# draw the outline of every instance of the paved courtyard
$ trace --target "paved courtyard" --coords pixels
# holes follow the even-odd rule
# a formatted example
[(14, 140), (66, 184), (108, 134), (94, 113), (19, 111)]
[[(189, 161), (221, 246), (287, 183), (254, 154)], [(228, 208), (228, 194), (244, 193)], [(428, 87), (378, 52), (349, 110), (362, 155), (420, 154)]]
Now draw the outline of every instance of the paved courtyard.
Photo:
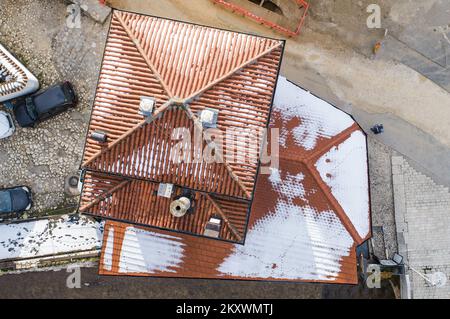
[[(450, 274), (450, 254), (449, 250), (450, 240), (449, 230), (450, 226), (450, 192), (449, 188), (439, 185), (425, 175), (419, 172), (402, 156), (393, 156), (392, 160), (393, 180), (394, 185), (396, 221), (399, 244), (399, 253), (406, 259), (406, 263), (424, 275), (442, 271), (448, 278)], [(412, 298), (450, 298), (450, 285), (448, 282), (443, 288), (435, 287), (409, 268), (409, 276)]]
[(79, 198), (66, 196), (64, 192), (64, 181), (67, 176), (77, 174), (84, 145), (84, 139), (97, 80), (108, 24), (102, 25), (85, 16), (81, 16), (81, 28), (69, 28), (66, 20), (67, 4), (63, 1), (21, 1), (2, 0), (0, 8), (0, 36), (2, 44), (22, 61), (30, 71), (38, 77), (42, 89), (63, 80), (70, 80), (74, 85), (80, 101), (76, 107), (33, 128), (23, 129), (19, 127), (11, 138), (0, 141), (0, 186), (28, 185), (33, 189), (34, 206), (28, 217), (48, 214), (55, 210), (67, 207), (75, 207)]

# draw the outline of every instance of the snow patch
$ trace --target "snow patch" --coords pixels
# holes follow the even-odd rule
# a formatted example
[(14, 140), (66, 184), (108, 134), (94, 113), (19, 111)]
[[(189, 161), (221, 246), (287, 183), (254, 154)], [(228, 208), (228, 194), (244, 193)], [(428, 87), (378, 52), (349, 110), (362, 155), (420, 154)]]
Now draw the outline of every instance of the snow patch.
[[(354, 122), (350, 116), (317, 97), (290, 82), (285, 78), (280, 76), (278, 80), (277, 85), (273, 108), (273, 112), (279, 113), (284, 124), (280, 131), (280, 145), (286, 146), (286, 140), (289, 134), (293, 134), (296, 144), (307, 150), (311, 150), (315, 148), (318, 139), (322, 137), (326, 138), (330, 138), (338, 134), (351, 126)], [(285, 124), (294, 118), (298, 118), (301, 123), (292, 129), (287, 129)]]
[(299, 205), (294, 203), (295, 198), (304, 199), (305, 191), (303, 183), (304, 175), (301, 173), (294, 175), (288, 172), (283, 174), (279, 169), (273, 168), (269, 177), (273, 190), (278, 193), (278, 199), (274, 211), (270, 211), (267, 215), (257, 221), (248, 232), (244, 245), (235, 244), (232, 252), (217, 269), (224, 275), (252, 278), (272, 278), (310, 280), (336, 280), (341, 270), (342, 258), (349, 255), (354, 242), (337, 215), (332, 211), (319, 211), (308, 205)]
[(340, 273), (342, 258), (349, 255), (354, 242), (334, 212), (330, 211), (318, 212), (308, 206), (302, 207), (294, 205), (282, 200), (278, 202), (274, 212), (257, 221), (253, 228), (249, 231), (244, 245), (235, 245), (232, 254), (224, 260), (217, 270), (223, 274), (243, 277), (258, 278), (272, 278), (314, 280), (334, 280)]
[(103, 268), (106, 270), (111, 271), (112, 269), (113, 250), (114, 244), (114, 228), (110, 227), (108, 231), (108, 235), (104, 252), (103, 257)]
[(96, 249), (101, 248), (102, 240), (103, 223), (97, 223), (85, 217), (81, 217), (78, 221), (71, 221), (67, 215), (57, 219), (48, 219), (12, 224), (8, 224), (0, 225), (0, 260), (9, 259), (28, 258), (65, 253)]
[(282, 195), (288, 199), (288, 202), (292, 202), (293, 198), (299, 198), (304, 200), (305, 192), (302, 182), (304, 178), (304, 173), (299, 173), (295, 175), (291, 175), (290, 173), (287, 173), (286, 178), (282, 181), (280, 170), (276, 168), (270, 168), (272, 174), (269, 176), (269, 180), (271, 183), (273, 188), (278, 194)]
[(124, 237), (120, 257), (119, 268), (119, 272), (124, 273), (144, 273), (167, 272), (177, 272), (172, 268), (179, 268), (182, 262), (184, 251), (182, 239), (179, 237), (143, 230), (132, 227), (127, 227)]
[(336, 147), (333, 147), (316, 162), (315, 166), (324, 182), (329, 186), (333, 195), (346, 213), (355, 227), (358, 233), (362, 238), (366, 237), (369, 231), (369, 206), (368, 183), (368, 173), (367, 160), (366, 139), (363, 133), (359, 131), (355, 131), (346, 141)]

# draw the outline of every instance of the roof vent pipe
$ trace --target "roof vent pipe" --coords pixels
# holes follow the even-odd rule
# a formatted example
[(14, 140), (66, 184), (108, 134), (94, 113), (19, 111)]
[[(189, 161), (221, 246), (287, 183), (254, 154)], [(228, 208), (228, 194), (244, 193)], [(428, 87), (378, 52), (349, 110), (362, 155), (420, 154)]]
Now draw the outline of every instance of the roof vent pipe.
[(205, 109), (199, 112), (199, 118), (201, 123), (204, 128), (215, 128), (217, 127), (217, 123), (219, 111), (215, 109), (207, 108), (205, 108)]
[(170, 205), (170, 213), (175, 217), (183, 217), (187, 212), (191, 206), (191, 202), (189, 198), (185, 197), (181, 197), (178, 199), (173, 201)]
[(100, 143), (106, 143), (108, 137), (106, 133), (102, 131), (95, 131), (91, 133), (90, 137), (94, 140)]
[(152, 115), (155, 103), (155, 99), (151, 97), (141, 96), (140, 98), (139, 113), (144, 116), (146, 117), (150, 117)]

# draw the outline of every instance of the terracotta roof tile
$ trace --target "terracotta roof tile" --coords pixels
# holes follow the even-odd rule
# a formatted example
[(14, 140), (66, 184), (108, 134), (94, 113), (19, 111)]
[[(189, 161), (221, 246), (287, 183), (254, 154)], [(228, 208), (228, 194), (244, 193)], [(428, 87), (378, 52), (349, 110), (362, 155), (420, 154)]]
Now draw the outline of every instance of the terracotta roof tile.
[[(185, 234), (179, 235), (175, 242), (183, 244), (176, 256), (176, 267), (167, 271), (161, 270), (172, 264), (163, 256), (149, 258), (149, 264), (143, 263), (139, 268), (117, 271), (100, 268), (100, 274), (234, 279), (253, 280), (276, 280), (357, 283), (356, 256), (355, 247), (370, 235), (370, 230), (360, 231), (371, 227), (368, 203), (367, 157), (365, 138), (354, 138), (354, 136), (365, 136), (349, 116), (292, 84), (281, 77), (278, 82), (271, 126), (279, 128), (285, 138), (280, 141), (279, 167), (271, 169), (271, 175), (259, 174), (251, 210), (247, 235), (243, 245), (196, 237)], [(105, 241), (113, 228), (119, 243), (136, 240), (131, 238), (123, 240), (123, 233), (133, 234), (135, 226), (108, 222), (105, 231)], [(167, 231), (146, 229), (137, 236), (141, 240), (153, 242), (160, 235), (174, 235)], [(136, 252), (140, 256), (153, 256), (167, 251), (165, 247), (175, 238), (169, 240), (154, 250), (141, 249)], [(124, 265), (132, 261), (122, 254), (128, 248), (124, 246), (116, 251)], [(349, 174), (347, 161), (355, 171), (349, 179), (341, 178), (342, 174)], [(316, 121), (309, 119), (311, 107), (316, 107)], [(106, 250), (104, 245), (101, 260), (106, 260)], [(321, 158), (328, 164), (325, 168), (321, 167)], [(290, 105), (298, 105), (289, 111)]]
[[(220, 232), (220, 239), (241, 242), (244, 238), (257, 173), (259, 140), (253, 135), (243, 142), (236, 142), (225, 135), (231, 129), (237, 132), (257, 131), (267, 127), (283, 46), (282, 41), (120, 11), (114, 11), (107, 42), (85, 148), (82, 167), (87, 173), (79, 211), (107, 218), (201, 235), (208, 220), (215, 215), (225, 222)], [(214, 137), (205, 135), (200, 149), (183, 159), (175, 154), (181, 140), (176, 139), (181, 127), (194, 138), (197, 130), (204, 131), (197, 115), (206, 108), (218, 109), (217, 130), (225, 136), (224, 151), (215, 155), (224, 160), (211, 163), (192, 161), (193, 157), (213, 143)], [(184, 189), (188, 189), (198, 197), (194, 215), (177, 219), (169, 213), (169, 204)], [(139, 105), (142, 95), (157, 99), (152, 120), (139, 115)], [(173, 184), (177, 190), (169, 200), (154, 194), (160, 182)], [(89, 137), (93, 132), (103, 131), (109, 140), (103, 144)], [(230, 162), (227, 156), (231, 154), (246, 154), (245, 161)], [(116, 178), (122, 178), (117, 185)], [(252, 152), (251, 145), (256, 145)]]

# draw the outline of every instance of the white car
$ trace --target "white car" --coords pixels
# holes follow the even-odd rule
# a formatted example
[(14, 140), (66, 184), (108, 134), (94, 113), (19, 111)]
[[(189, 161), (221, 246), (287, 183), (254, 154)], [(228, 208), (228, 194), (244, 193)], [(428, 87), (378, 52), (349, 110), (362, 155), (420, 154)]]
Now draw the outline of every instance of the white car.
[(4, 102), (21, 96), (33, 93), (39, 89), (39, 83), (36, 77), (21, 63), (9, 52), (0, 43), (0, 102)]
[(14, 133), (15, 129), (14, 123), (10, 114), (6, 113), (7, 112), (0, 111), (0, 139), (6, 138), (10, 136)]

